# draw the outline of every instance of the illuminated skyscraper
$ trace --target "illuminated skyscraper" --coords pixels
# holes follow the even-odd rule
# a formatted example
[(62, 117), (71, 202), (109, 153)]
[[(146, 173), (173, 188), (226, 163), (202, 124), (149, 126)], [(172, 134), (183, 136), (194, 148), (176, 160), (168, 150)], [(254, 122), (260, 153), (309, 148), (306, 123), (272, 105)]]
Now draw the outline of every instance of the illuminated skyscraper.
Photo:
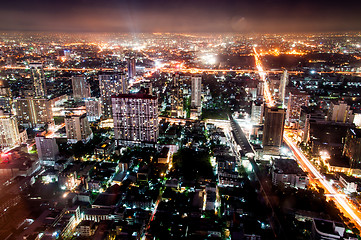
[(8, 83), (7, 80), (0, 80), (0, 108), (4, 109), (7, 112), (11, 112), (12, 108), (12, 102), (11, 91)]
[(200, 76), (196, 76), (198, 77), (193, 77), (191, 78), (192, 84), (191, 102), (191, 107), (196, 108), (202, 107), (201, 106), (202, 102), (201, 101), (201, 96), (202, 86), (201, 88), (202, 77)]
[(263, 120), (263, 113), (264, 105), (262, 101), (254, 101), (252, 104), (251, 115), (251, 119), (252, 123), (259, 124), (261, 124)]
[(93, 135), (92, 131), (89, 124), (86, 114), (78, 115), (72, 114), (68, 114), (65, 118), (66, 135), (69, 143), (75, 143), (79, 141), (81, 141), (85, 143), (92, 139)]
[(182, 80), (179, 76), (179, 74), (174, 75), (170, 84), (171, 96), (170, 95), (171, 101), (171, 116), (174, 117), (182, 117), (184, 116), (183, 107), (183, 101)]
[(144, 144), (149, 144), (153, 145), (157, 142), (158, 134), (158, 99), (154, 96), (143, 94), (120, 94), (120, 95), (112, 97), (113, 116), (114, 124), (114, 135), (118, 145), (121, 144), (127, 145)]
[(281, 104), (282, 102), (282, 107), (285, 103), (286, 91), (286, 85), (287, 87), (289, 77), (288, 72), (287, 70), (284, 70), (280, 81), (279, 92), (279, 97)]
[(73, 75), (72, 80), (73, 98), (79, 100), (77, 99), (82, 99), (91, 97), (90, 91), (90, 87), (88, 83), (87, 82), (85, 77), (81, 75), (77, 75), (79, 76), (74, 76)]
[(282, 144), (284, 128), (285, 118), (285, 111), (284, 109), (276, 108), (277, 107), (272, 108), (266, 107), (265, 110), (264, 115), (264, 119), (263, 140), (263, 144), (265, 152), (269, 151), (277, 153)]
[(295, 122), (297, 126), (300, 119), (301, 112), (301, 108), (304, 106), (308, 106), (310, 96), (305, 92), (300, 91), (296, 89), (292, 89), (289, 94), (288, 107), (287, 105), (286, 119), (287, 125), (294, 124)]
[(128, 75), (128, 79), (134, 79), (134, 78), (136, 75), (136, 62), (134, 57), (131, 57), (127, 59)]
[(127, 81), (125, 77), (124, 73), (114, 72), (104, 72), (99, 74), (99, 84), (101, 96), (101, 101), (103, 116), (105, 118), (110, 118), (112, 117), (111, 96), (120, 94), (124, 94), (127, 93)]
[(202, 86), (201, 85), (202, 78), (201, 76), (191, 77), (191, 82), (192, 86), (191, 91), (191, 101), (190, 118), (193, 119), (198, 119), (201, 114), (201, 108), (202, 104), (201, 97)]
[(16, 117), (8, 113), (4, 113), (4, 111), (0, 109), (0, 145), (1, 149), (13, 148), (21, 143), (19, 132), (19, 130)]
[(34, 96), (37, 97), (46, 97), (47, 93), (46, 88), (46, 82), (44, 74), (43, 64), (41, 63), (31, 63), (29, 64), (33, 81), (34, 89)]
[(47, 99), (41, 98), (20, 98), (15, 100), (15, 104), (16, 114), (20, 124), (26, 127), (41, 127), (47, 124), (51, 124), (54, 122), (51, 101)]
[(348, 129), (345, 141), (343, 152), (344, 155), (349, 158), (350, 162), (350, 167), (353, 168), (360, 168), (361, 166), (361, 129), (353, 128), (349, 129)]

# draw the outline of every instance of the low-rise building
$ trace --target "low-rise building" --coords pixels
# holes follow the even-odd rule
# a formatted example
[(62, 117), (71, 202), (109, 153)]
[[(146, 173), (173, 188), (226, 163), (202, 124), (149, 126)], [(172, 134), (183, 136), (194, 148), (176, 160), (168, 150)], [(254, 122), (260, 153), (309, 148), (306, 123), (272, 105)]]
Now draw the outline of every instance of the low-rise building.
[(97, 228), (97, 224), (96, 226), (95, 221), (89, 220), (82, 220), (78, 225), (76, 228), (76, 230), (80, 235), (80, 236), (84, 237), (88, 237), (92, 236), (95, 232)]
[(312, 240), (321, 240), (326, 239), (330, 240), (337, 239), (343, 239), (344, 234), (345, 232), (345, 228), (341, 223), (337, 223), (332, 221), (320, 219), (313, 219), (312, 228)]
[(170, 157), (170, 152), (168, 147), (163, 147), (163, 148), (160, 153), (158, 157), (158, 163), (164, 164), (168, 164)]
[(360, 182), (360, 179), (353, 177), (345, 175), (347, 174), (340, 173), (339, 176), (339, 180), (343, 187), (346, 192), (357, 192), (358, 183)]
[(295, 160), (291, 159), (274, 158), (273, 161), (272, 170), (271, 168), (272, 174), (272, 181), (274, 185), (285, 184), (283, 185), (298, 188), (303, 188), (303, 189), (307, 187), (309, 179), (306, 173), (300, 168)]

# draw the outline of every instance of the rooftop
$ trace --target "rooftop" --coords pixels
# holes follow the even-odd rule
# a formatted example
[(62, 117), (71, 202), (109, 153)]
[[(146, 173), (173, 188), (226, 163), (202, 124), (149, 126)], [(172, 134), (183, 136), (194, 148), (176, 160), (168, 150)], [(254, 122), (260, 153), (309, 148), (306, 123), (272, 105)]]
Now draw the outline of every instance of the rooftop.
[(155, 100), (158, 98), (155, 96), (150, 95), (146, 94), (140, 93), (137, 93), (133, 94), (121, 94), (114, 96), (111, 97), (114, 98), (124, 98), (141, 99), (151, 99)]
[(306, 174), (299, 166), (295, 160), (291, 159), (288, 159), (276, 158), (272, 160), (274, 161), (273, 166), (276, 172), (286, 174), (297, 174), (306, 175)]

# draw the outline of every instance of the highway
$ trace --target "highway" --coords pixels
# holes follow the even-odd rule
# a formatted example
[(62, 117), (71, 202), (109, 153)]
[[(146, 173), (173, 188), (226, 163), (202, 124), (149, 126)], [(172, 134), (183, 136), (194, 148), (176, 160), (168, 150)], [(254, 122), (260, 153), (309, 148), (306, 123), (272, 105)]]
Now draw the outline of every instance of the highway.
[(259, 74), (264, 86), (263, 85), (264, 91), (264, 97), (266, 102), (268, 106), (273, 107), (275, 106), (275, 102), (271, 93), (268, 81), (266, 76), (267, 74), (263, 67), (259, 58), (259, 54), (257, 52), (255, 46), (253, 49), (256, 66), (258, 70), (258, 74)]
[(321, 185), (328, 193), (332, 195), (340, 211), (344, 213), (348, 217), (349, 217), (351, 221), (355, 223), (359, 230), (361, 227), (361, 222), (360, 215), (352, 204), (347, 200), (346, 196), (337, 192), (334, 188), (314, 166), (300, 150), (292, 140), (291, 138), (287, 136), (287, 132), (286, 131), (283, 137), (284, 141), (291, 150), (298, 161), (302, 166), (306, 166), (307, 169), (314, 179), (318, 181)]
[[(334, 199), (338, 208), (345, 216), (349, 217), (351, 221), (355, 223), (359, 230), (361, 230), (361, 220), (359, 211), (355, 208), (353, 204), (349, 202), (345, 195), (338, 192), (313, 165), (298, 147), (288, 135), (288, 131), (286, 129), (284, 133), (283, 139), (287, 146), (292, 150), (293, 154), (296, 158), (301, 166), (309, 173), (312, 180), (318, 182), (325, 189), (326, 193), (330, 194)], [(257, 68), (259, 74), (261, 78), (265, 83), (264, 92), (265, 101), (268, 106), (274, 106), (275, 102), (273, 98), (267, 83), (266, 74), (264, 70), (258, 54), (254, 47), (254, 53)]]

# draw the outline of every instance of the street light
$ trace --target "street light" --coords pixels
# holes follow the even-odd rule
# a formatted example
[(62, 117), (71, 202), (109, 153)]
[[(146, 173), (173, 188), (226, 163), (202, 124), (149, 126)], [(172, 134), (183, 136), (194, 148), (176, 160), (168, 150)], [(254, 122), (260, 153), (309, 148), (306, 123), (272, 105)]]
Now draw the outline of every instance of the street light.
[(326, 151), (320, 151), (320, 153), (319, 153), (321, 158), (323, 161), (324, 162), (326, 160), (330, 159), (330, 156), (328, 152)]

